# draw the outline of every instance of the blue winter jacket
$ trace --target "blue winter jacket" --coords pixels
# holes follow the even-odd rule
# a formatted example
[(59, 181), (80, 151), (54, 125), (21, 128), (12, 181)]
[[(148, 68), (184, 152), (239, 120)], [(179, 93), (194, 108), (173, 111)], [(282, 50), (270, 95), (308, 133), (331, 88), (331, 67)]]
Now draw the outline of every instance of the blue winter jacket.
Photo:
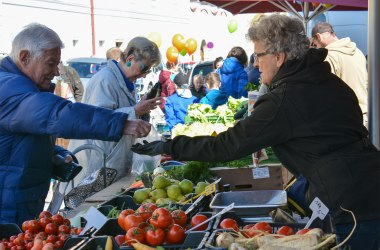
[(246, 97), (249, 95), (245, 89), (246, 84), (247, 86), (248, 80), (248, 75), (243, 66), (237, 59), (233, 57), (225, 58), (222, 68), (218, 72), (220, 75), (221, 86), (220, 89), (221, 91), (226, 93), (227, 96), (231, 96), (237, 99), (242, 97)]
[(36, 218), (43, 209), (45, 199), (49, 189), (49, 184), (52, 172), (52, 157), (56, 153), (53, 141), (55, 137), (79, 139), (90, 138), (102, 140), (119, 140), (122, 135), (122, 130), (127, 115), (123, 113), (118, 113), (105, 109), (79, 103), (73, 103), (49, 92), (43, 92), (38, 89), (34, 82), (21, 72), (10, 58), (6, 56), (0, 64), (0, 223), (16, 223), (20, 224), (24, 221)]
[(167, 98), (165, 104), (165, 119), (168, 126), (171, 129), (178, 123), (184, 124), (184, 120), (187, 113), (187, 109), (190, 104), (197, 103), (199, 100), (195, 97), (191, 95), (191, 93), (189, 89), (180, 89), (175, 93)]
[(227, 103), (228, 99), (228, 98), (223, 91), (222, 93), (220, 90), (216, 89), (212, 89), (207, 93), (205, 97), (203, 97), (200, 101), (201, 104), (207, 104), (211, 105), (213, 109), (215, 109), (219, 106)]

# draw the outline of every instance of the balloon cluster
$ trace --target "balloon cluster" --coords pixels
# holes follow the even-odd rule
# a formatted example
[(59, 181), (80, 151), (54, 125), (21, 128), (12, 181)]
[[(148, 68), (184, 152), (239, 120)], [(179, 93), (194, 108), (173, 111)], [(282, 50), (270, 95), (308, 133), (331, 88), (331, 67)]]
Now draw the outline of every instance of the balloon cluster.
[(189, 39), (185, 40), (184, 36), (180, 34), (175, 34), (172, 38), (172, 45), (174, 46), (171, 46), (167, 49), (166, 54), (167, 60), (172, 63), (173, 63), (177, 60), (179, 55), (185, 56), (187, 52), (188, 56), (195, 52), (197, 48), (197, 44), (196, 40), (192, 38), (187, 38)]

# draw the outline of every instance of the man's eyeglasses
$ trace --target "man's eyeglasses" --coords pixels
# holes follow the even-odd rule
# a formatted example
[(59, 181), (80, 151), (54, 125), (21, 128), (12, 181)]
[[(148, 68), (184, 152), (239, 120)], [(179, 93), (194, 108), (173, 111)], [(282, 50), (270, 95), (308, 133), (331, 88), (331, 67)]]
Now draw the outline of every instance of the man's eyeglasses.
[(139, 61), (138, 61), (140, 65), (141, 69), (141, 74), (149, 74), (151, 72), (150, 67), (150, 66), (145, 65), (143, 62)]
[(272, 54), (269, 52), (264, 52), (260, 53), (255, 53), (253, 54), (254, 58), (255, 61), (259, 60), (259, 58), (268, 54)]

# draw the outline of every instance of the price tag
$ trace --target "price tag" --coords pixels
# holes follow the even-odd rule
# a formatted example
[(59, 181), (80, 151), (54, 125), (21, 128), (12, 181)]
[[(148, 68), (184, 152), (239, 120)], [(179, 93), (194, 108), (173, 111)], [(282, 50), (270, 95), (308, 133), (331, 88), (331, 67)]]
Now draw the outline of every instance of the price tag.
[(265, 167), (261, 168), (256, 168), (252, 169), (253, 175), (253, 179), (258, 179), (269, 178), (270, 176), (269, 169), (268, 167)]
[(329, 211), (329, 210), (325, 204), (317, 197), (311, 202), (310, 206), (309, 206), (312, 211), (312, 215), (310, 219), (307, 223), (305, 227), (305, 228), (309, 228), (311, 224), (316, 218), (320, 218), (322, 220), (325, 218)]
[(202, 195), (207, 196), (211, 194), (216, 192), (216, 184), (220, 182), (221, 178), (219, 178), (219, 179), (212, 183), (206, 186), (204, 191), (200, 193), (195, 196), (194, 195), (191, 199), (180, 202), (181, 204), (185, 204), (190, 202), (194, 199)]

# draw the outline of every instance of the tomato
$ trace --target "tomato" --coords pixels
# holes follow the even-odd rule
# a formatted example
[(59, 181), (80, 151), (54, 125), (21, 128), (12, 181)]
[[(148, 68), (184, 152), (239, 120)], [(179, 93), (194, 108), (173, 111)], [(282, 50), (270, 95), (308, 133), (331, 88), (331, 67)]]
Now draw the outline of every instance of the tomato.
[(172, 221), (172, 216), (168, 209), (162, 208), (157, 208), (153, 213), (149, 221), (154, 227), (156, 227), (164, 229), (171, 225)]
[(63, 224), (64, 219), (62, 215), (58, 214), (56, 214), (51, 217), (52, 222), (58, 226)]
[(39, 230), (40, 228), (39, 222), (36, 220), (30, 220), (28, 224), (28, 230), (31, 230), (29, 231), (33, 233), (37, 233), (41, 230)]
[(283, 226), (279, 228), (276, 233), (282, 235), (287, 236), (292, 235), (294, 234), (294, 230), (291, 227), (287, 226)]
[(129, 214), (131, 215), (127, 215), (124, 220), (124, 228), (127, 232), (130, 228), (134, 227), (137, 227), (142, 223), (145, 221), (143, 219), (140, 215), (136, 214)]
[(184, 226), (186, 225), (187, 220), (187, 216), (185, 212), (181, 210), (174, 210), (171, 214), (175, 224), (177, 224), (183, 227)]
[(42, 211), (39, 215), (39, 219), (44, 218), (51, 218), (52, 216), (52, 214), (48, 211)]
[(57, 240), (58, 241), (54, 242), (54, 249), (62, 249), (64, 244), (64, 242)]
[(270, 227), (269, 223), (265, 222), (257, 222), (254, 226), (255, 229), (258, 230), (269, 233), (271, 234), (273, 230), (271, 226)]
[(47, 235), (54, 234), (58, 233), (57, 232), (57, 225), (53, 223), (50, 223), (46, 225), (45, 230), (44, 230)]
[(224, 218), (226, 219), (223, 219), (219, 226), (221, 227), (219, 228), (226, 229), (232, 229), (238, 232), (239, 231), (239, 227), (237, 222), (233, 219), (229, 218)]
[(47, 224), (48, 224), (52, 222), (51, 219), (52, 218), (47, 217), (43, 217), (39, 219), (39, 223), (41, 230), (44, 230)]
[(13, 241), (16, 246), (24, 246), (25, 244), (24, 238), (20, 236), (17, 236), (15, 240)]
[(38, 239), (45, 240), (47, 237), (47, 233), (43, 232), (39, 232), (39, 233), (35, 235), (35, 238), (40, 238)]
[[(191, 222), (191, 226), (193, 227), (203, 222), (209, 218), (206, 215), (202, 214), (196, 214), (193, 218), (192, 216)], [(208, 225), (208, 223), (206, 223), (201, 226), (194, 229), (194, 231), (202, 231), (207, 229)]]
[(46, 239), (46, 243), (50, 243), (49, 242), (54, 244), (57, 240), (57, 236), (55, 235), (48, 235), (48, 237)]
[(181, 226), (177, 224), (173, 224), (169, 229), (167, 233), (166, 234), (166, 239), (169, 244), (182, 244), (186, 237), (185, 232), (185, 231)]
[(118, 235), (114, 237), (115, 239), (115, 240), (119, 246), (122, 246), (125, 242), (125, 235)]
[(63, 224), (64, 225), (68, 225), (66, 226), (71, 227), (71, 223), (69, 219), (65, 218), (64, 217)]
[(125, 209), (127, 210), (122, 210), (119, 215), (118, 218), (118, 224), (122, 229), (126, 229), (124, 227), (124, 220), (127, 215), (134, 214), (135, 212), (134, 210), (130, 209)]
[(28, 224), (29, 226), (29, 221), (24, 221), (22, 224), (22, 229), (25, 233), (26, 229), (27, 231), (29, 227)]
[(137, 210), (137, 211), (141, 217), (143, 217), (144, 220), (148, 220), (151, 217), (153, 212), (157, 209), (157, 206), (155, 204), (151, 203), (144, 203), (146, 204), (142, 204)]
[(62, 234), (58, 236), (58, 240), (63, 242), (63, 243), (67, 240), (68, 236), (67, 234)]
[(145, 237), (146, 243), (147, 243), (151, 246), (157, 246), (162, 245), (165, 239), (165, 233), (163, 229), (159, 228), (149, 228), (146, 232)]
[(59, 233), (70, 234), (70, 227), (66, 225), (63, 224), (59, 226), (57, 231), (58, 233), (59, 235)]
[(257, 235), (263, 234), (263, 232), (259, 230), (257, 230), (254, 228), (254, 224), (250, 224), (245, 226), (244, 225), (242, 232), (243, 235), (248, 238), (251, 238)]
[(130, 244), (137, 242), (133, 240), (136, 240), (141, 243), (145, 243), (145, 235), (144, 230), (138, 227), (131, 227), (127, 232), (125, 236), (125, 241), (126, 241), (128, 245), (132, 245)]
[(28, 242), (33, 241), (34, 237), (34, 234), (29, 232), (27, 233), (25, 233), (24, 240)]
[(27, 250), (29, 250), (33, 248), (33, 241), (29, 242), (25, 245), (25, 246)]
[(301, 229), (296, 232), (296, 235), (301, 235), (305, 234), (311, 230), (312, 229), (308, 229), (304, 228), (305, 229)]

